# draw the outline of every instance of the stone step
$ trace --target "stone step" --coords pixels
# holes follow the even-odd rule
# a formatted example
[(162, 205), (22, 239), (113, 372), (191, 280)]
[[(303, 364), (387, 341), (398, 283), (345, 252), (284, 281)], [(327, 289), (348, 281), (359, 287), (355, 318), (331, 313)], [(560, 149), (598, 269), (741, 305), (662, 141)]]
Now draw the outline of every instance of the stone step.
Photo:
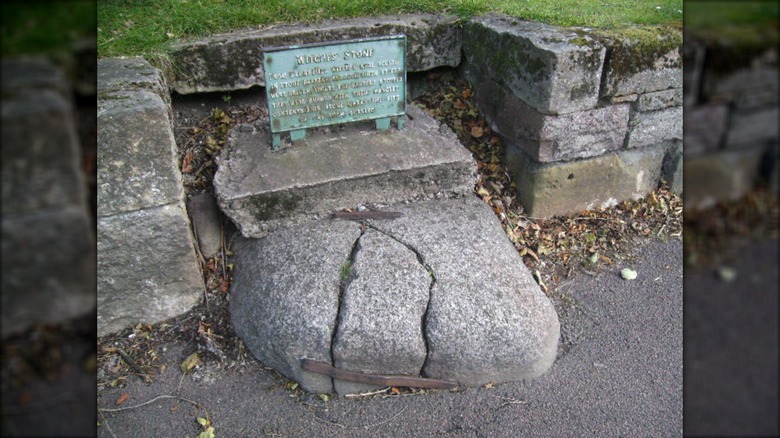
[(236, 126), (229, 139), (227, 148), (220, 157), (213, 183), (220, 207), (238, 226), (245, 237), (261, 237), (276, 229), (321, 218), (335, 211), (367, 204), (389, 205), (402, 202), (471, 194), (476, 180), (476, 164), (469, 151), (465, 149), (451, 130), (410, 104), (403, 128), (377, 131), (373, 122), (357, 123), (309, 130), (305, 138), (277, 151), (271, 151), (271, 134), (264, 124)]
[(336, 380), (301, 369), (301, 358), (328, 362), (341, 369), (378, 374), (406, 375), (455, 380), (465, 387), (532, 378), (547, 372), (556, 357), (560, 328), (556, 312), (527, 269), (489, 206), (471, 195), (463, 198), (419, 202), (392, 209), (402, 216), (391, 220), (367, 220), (364, 224), (330, 218), (280, 230), (261, 239), (248, 239), (238, 235), (233, 242), (235, 269), (231, 292), (230, 310), (234, 329), (257, 359), (299, 383), (309, 392), (348, 394), (372, 389), (366, 386)]

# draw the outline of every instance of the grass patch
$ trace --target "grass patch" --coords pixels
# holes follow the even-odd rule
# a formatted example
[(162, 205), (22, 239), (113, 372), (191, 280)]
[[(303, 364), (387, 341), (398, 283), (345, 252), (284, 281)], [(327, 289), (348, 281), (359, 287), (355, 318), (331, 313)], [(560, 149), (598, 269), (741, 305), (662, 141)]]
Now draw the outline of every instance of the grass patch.
[(98, 48), (100, 57), (142, 55), (165, 51), (166, 44), (244, 28), (261, 28), (283, 23), (312, 22), (328, 19), (418, 12), (453, 14), (464, 18), (488, 12), (502, 13), (524, 19), (565, 26), (585, 26), (604, 28), (638, 25), (679, 24), (682, 20), (683, 0), (658, 0), (651, 2), (638, 2), (634, 0), (542, 0), (522, 2), (506, 0), (489, 1), (485, 0), (238, 0), (182, 0), (161, 2), (149, 0), (106, 0), (98, 4)]
[(48, 54), (64, 50), (69, 50), (74, 42), (86, 38), (94, 38), (97, 24), (94, 0), (75, 0), (73, 1), (57, 1), (37, 2), (7, 1), (2, 3), (1, 7), (2, 25), (0, 29), (0, 38), (3, 56), (25, 54)]

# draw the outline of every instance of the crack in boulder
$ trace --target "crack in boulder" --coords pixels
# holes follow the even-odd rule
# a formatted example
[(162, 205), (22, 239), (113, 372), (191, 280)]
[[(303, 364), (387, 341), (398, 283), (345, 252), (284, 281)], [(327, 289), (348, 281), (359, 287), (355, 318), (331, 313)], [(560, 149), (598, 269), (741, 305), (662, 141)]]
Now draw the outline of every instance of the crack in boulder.
[(418, 262), (428, 273), (431, 279), (429, 284), (428, 293), (428, 299), (426, 303), (425, 311), (422, 316), (420, 325), (422, 338), (425, 345), (426, 355), (426, 359), (419, 372), (420, 376), (426, 377), (424, 371), (427, 364), (430, 351), (427, 330), (427, 326), (428, 316), (432, 299), (433, 289), (437, 281), (435, 273), (431, 267), (427, 264), (423, 255), (418, 249), (395, 236), (372, 225), (368, 225), (368, 227), (382, 234), (399, 243), (415, 254)]
[[(350, 371), (390, 375), (420, 375), (427, 357), (427, 344), (421, 324), (424, 320), (430, 298), (431, 279), (430, 272), (420, 260), (419, 254), (386, 234), (369, 228), (361, 237), (356, 249), (348, 280), (343, 288), (338, 325), (332, 345), (333, 366)], [(334, 380), (334, 387), (340, 395), (377, 389), (369, 385)]]

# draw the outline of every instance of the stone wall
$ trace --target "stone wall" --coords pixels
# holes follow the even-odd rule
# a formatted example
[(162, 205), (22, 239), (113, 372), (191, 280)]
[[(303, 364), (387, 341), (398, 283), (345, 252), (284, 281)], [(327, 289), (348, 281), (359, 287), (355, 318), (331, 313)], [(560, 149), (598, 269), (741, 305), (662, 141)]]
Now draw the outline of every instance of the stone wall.
[(203, 286), (193, 247), (171, 127), (170, 92), (189, 93), (243, 89), (263, 84), (262, 51), (264, 47), (403, 33), (408, 36), (407, 67), (410, 72), (457, 66), (475, 86), (479, 107), (496, 131), (507, 140), (507, 160), (518, 184), (519, 196), (528, 214), (539, 217), (577, 212), (641, 197), (653, 190), (662, 174), (676, 191), (681, 191), (682, 86), (681, 35), (666, 29), (624, 37), (582, 29), (565, 29), (496, 16), (478, 17), (464, 24), (453, 17), (416, 14), (326, 22), (316, 26), (285, 26), (216, 36), (175, 46), (171, 57), (177, 69), (164, 74), (139, 58), (102, 60), (99, 64), (98, 270), (99, 329), (101, 336), (133, 323), (158, 321), (185, 312), (196, 303)]
[(75, 98), (84, 88), (62, 68), (43, 57), (3, 58), (2, 65), (2, 226), (2, 338), (16, 334), (40, 324), (54, 324), (82, 316), (94, 310), (95, 260), (94, 237), (88, 199), (88, 182), (81, 167), (85, 154), (80, 145), (77, 113)]
[(98, 201), (97, 238), (98, 260), (98, 332), (99, 336), (120, 330), (133, 323), (154, 323), (176, 316), (189, 310), (197, 303), (204, 289), (184, 200), (184, 192), (172, 126), (169, 88), (160, 72), (141, 58), (102, 59), (98, 65)]
[(662, 174), (676, 192), (682, 192), (682, 85), (681, 34), (667, 29), (618, 36), (586, 29), (567, 29), (500, 16), (490, 15), (470, 20), (463, 32), (464, 63), (462, 72), (475, 87), (478, 106), (494, 130), (507, 141), (507, 165), (518, 183), (518, 194), (526, 212), (533, 217), (547, 217), (614, 205), (624, 200), (641, 198), (655, 189)]
[(767, 185), (777, 193), (778, 185), (778, 52), (775, 33), (775, 41), (753, 42), (744, 39), (741, 43), (700, 38), (695, 35), (686, 35), (685, 72), (685, 136), (686, 208), (705, 209), (720, 200), (738, 200), (758, 184)]

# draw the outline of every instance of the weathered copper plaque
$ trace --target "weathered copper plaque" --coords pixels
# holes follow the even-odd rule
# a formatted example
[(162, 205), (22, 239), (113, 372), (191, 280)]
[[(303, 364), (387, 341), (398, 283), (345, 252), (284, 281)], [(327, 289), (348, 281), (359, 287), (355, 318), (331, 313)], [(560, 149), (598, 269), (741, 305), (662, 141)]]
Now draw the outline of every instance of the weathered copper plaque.
[(387, 129), (391, 117), (404, 115), (406, 110), (406, 37), (402, 35), (330, 43), (271, 48), (264, 50), (264, 64), (267, 98), (272, 134), (290, 131), (293, 139), (302, 138), (308, 128), (365, 120), (378, 119), (377, 126), (381, 129)]

